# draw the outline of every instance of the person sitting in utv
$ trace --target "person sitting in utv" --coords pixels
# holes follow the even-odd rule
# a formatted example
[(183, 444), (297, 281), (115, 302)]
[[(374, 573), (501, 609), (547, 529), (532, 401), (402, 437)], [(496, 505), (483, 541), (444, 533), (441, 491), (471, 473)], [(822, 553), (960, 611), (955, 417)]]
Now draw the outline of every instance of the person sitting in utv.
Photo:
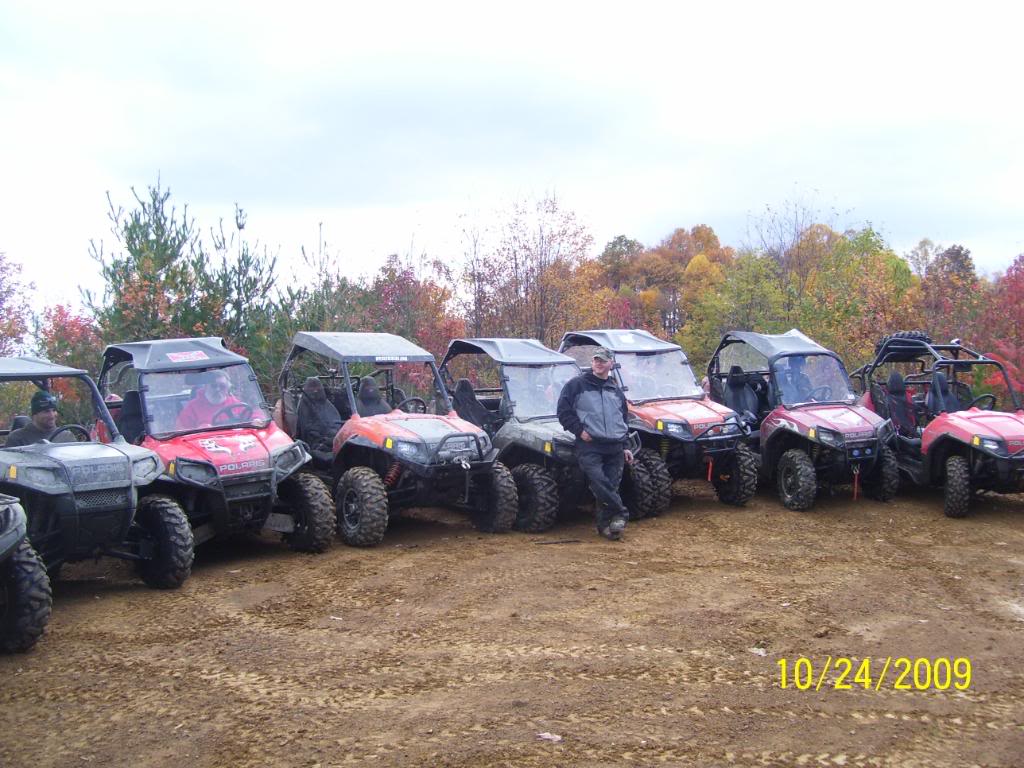
[(357, 411), (360, 416), (372, 416), (390, 413), (392, 409), (381, 397), (376, 380), (371, 375), (360, 378), (357, 402)]
[(792, 355), (787, 358), (788, 368), (777, 377), (779, 385), (782, 390), (784, 400), (786, 404), (805, 402), (809, 399), (812, 388), (809, 377), (804, 373), (805, 357), (801, 355)]
[(231, 420), (229, 407), (233, 405), (243, 406), (242, 402), (231, 394), (231, 380), (225, 371), (211, 371), (208, 381), (185, 406), (177, 417), (177, 428), (185, 430), (213, 426), (215, 416), (224, 413), (216, 419), (218, 424), (226, 424)]
[[(30, 406), (31, 418), (28, 424), (12, 431), (8, 436), (6, 443), (6, 448), (30, 445), (49, 439), (57, 429), (57, 399), (47, 391), (38, 391), (32, 396)], [(55, 442), (69, 442), (74, 441), (73, 434), (65, 431), (56, 437)]]
[(333, 439), (342, 426), (343, 421), (336, 407), (327, 398), (322, 381), (316, 377), (310, 377), (305, 380), (297, 411), (296, 430), (295, 438), (305, 441), (316, 462), (320, 464), (333, 462)]

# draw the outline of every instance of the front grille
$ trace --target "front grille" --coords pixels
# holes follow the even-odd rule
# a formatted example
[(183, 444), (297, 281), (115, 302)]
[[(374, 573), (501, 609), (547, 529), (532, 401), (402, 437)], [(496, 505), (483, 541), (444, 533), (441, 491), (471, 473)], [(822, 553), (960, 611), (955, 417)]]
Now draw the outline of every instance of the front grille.
[(129, 501), (128, 492), (124, 489), (115, 489), (117, 488), (75, 493), (75, 497), (77, 504), (80, 508), (89, 508), (110, 507), (127, 506)]
[(876, 453), (876, 442), (873, 438), (869, 440), (860, 440), (850, 441), (846, 443), (846, 447), (848, 455), (855, 459), (865, 458), (869, 458)]
[(231, 500), (246, 498), (269, 496), (271, 492), (269, 481), (255, 481), (224, 486), (224, 492), (226, 497)]

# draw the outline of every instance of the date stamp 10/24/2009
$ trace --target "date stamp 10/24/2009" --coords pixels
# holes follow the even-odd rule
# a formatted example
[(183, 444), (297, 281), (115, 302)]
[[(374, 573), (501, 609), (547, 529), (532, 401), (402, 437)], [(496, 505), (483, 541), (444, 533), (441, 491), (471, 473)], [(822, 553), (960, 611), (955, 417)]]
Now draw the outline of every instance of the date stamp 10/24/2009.
[(805, 656), (794, 659), (781, 658), (776, 661), (779, 668), (779, 684), (782, 689), (794, 688), (801, 691), (840, 690), (868, 690), (878, 691), (884, 688), (903, 691), (949, 690), (964, 691), (970, 688), (973, 670), (970, 659), (965, 657), (912, 658), (906, 657), (865, 658), (859, 659), (829, 656), (817, 663)]

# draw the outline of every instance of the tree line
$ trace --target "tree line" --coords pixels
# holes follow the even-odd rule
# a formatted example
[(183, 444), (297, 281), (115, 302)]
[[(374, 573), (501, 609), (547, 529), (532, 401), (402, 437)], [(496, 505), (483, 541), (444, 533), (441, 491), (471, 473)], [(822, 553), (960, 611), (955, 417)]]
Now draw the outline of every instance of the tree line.
[[(35, 315), (18, 266), (0, 252), (0, 354), (28, 351), (96, 373), (104, 345), (119, 341), (188, 336), (223, 336), (231, 348), (249, 357), (268, 397), (273, 397), (277, 373), (296, 330), (386, 331), (407, 337), (440, 357), (449, 339), (460, 336), (532, 337), (554, 347), (565, 330), (610, 327), (643, 328), (680, 344), (700, 372), (724, 332), (734, 329), (780, 332), (796, 327), (839, 354), (851, 369), (869, 360), (879, 335), (899, 329), (924, 329), (937, 340), (956, 338), (1003, 361), (1020, 390), (1024, 368), (1024, 254), (1018, 255), (1006, 272), (990, 278), (978, 274), (969, 250), (960, 244), (940, 246), (924, 239), (909, 253), (898, 255), (870, 225), (840, 231), (820, 213), (798, 203), (767, 209), (753, 220), (747, 243), (724, 246), (712, 228), (703, 224), (675, 230), (652, 246), (620, 234), (598, 252), (587, 228), (554, 197), (516, 203), (488, 228), (474, 221), (465, 227), (461, 254), (390, 256), (375, 274), (354, 278), (343, 273), (341, 257), (324, 250), (301, 251), (288, 271), (276, 254), (245, 239), (246, 212), (236, 206), (232, 222), (203, 231), (184, 205), (180, 210), (160, 183), (137, 194), (127, 210), (108, 197), (111, 240), (93, 240), (88, 250), (102, 277), (102, 290), (83, 294), (81, 308), (56, 304)], [(23, 404), (0, 402), (6, 414), (25, 411)]]

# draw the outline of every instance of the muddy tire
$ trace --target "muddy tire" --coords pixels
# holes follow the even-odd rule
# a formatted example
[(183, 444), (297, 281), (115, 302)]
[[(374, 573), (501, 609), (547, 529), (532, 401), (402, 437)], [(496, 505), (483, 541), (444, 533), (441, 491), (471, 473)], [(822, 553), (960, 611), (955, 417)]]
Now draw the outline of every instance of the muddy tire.
[(52, 599), (51, 586), (43, 563), (26, 538), (21, 542), (0, 566), (0, 651), (7, 653), (28, 651), (42, 635), (51, 615)]
[(514, 525), (517, 530), (530, 533), (538, 533), (550, 529), (556, 521), (559, 510), (559, 490), (554, 478), (549, 471), (537, 464), (526, 463), (515, 467), (511, 473), (515, 483), (517, 494), (517, 514)]
[(712, 482), (720, 502), (731, 505), (742, 506), (754, 496), (757, 488), (758, 474), (758, 462), (757, 457), (749, 447), (741, 443), (737, 445), (736, 449), (730, 461), (722, 471), (713, 473)]
[(963, 456), (953, 455), (946, 458), (945, 467), (944, 509), (946, 516), (952, 518), (962, 518), (968, 515), (971, 496), (970, 469), (967, 461)]
[(780, 499), (788, 509), (799, 511), (809, 510), (814, 504), (817, 491), (817, 477), (813, 463), (807, 453), (800, 449), (791, 449), (782, 454), (777, 471), (777, 482)]
[(898, 492), (900, 480), (898, 460), (892, 449), (883, 445), (880, 450), (872, 476), (864, 480), (864, 490), (866, 495), (873, 499), (884, 502), (894, 499)]
[(505, 465), (495, 461), (491, 475), (487, 478), (483, 502), (473, 513), (473, 523), (477, 530), (489, 533), (501, 533), (511, 530), (516, 521), (519, 510), (516, 483), (511, 473)]
[(378, 474), (368, 467), (355, 467), (345, 472), (339, 481), (335, 495), (336, 523), (338, 532), (345, 543), (351, 546), (369, 547), (379, 544), (383, 539), (388, 523), (389, 512), (386, 487)]
[(671, 505), (672, 491), (672, 479), (668, 469), (660, 454), (647, 450), (641, 450), (635, 459), (641, 462), (651, 478), (653, 490), (648, 510), (648, 516), (658, 516), (668, 511)]
[(649, 515), (653, 507), (656, 493), (654, 480), (644, 464), (639, 461), (634, 461), (632, 465), (627, 464), (624, 468), (622, 481), (620, 485), (620, 493), (623, 503), (629, 512), (629, 520), (639, 520)]
[(173, 589), (181, 586), (190, 574), (194, 559), (194, 539), (192, 529), (185, 513), (177, 501), (168, 496), (152, 495), (140, 499), (135, 522), (143, 529), (154, 545), (154, 554), (152, 559), (137, 561), (137, 571), (144, 582), (149, 586), (161, 589)]
[(295, 521), (295, 530), (284, 537), (289, 547), (298, 552), (321, 553), (328, 549), (333, 539), (335, 531), (335, 513), (329, 490), (319, 478), (307, 472), (299, 472), (286, 479), (278, 488), (280, 499), (289, 507)]

